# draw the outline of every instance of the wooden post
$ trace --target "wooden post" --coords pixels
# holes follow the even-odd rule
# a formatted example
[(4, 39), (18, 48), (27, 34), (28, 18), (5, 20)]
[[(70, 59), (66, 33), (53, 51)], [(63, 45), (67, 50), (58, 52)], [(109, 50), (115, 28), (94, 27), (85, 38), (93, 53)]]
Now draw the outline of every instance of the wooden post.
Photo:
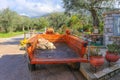
[(24, 32), (24, 39), (26, 39), (26, 32)]

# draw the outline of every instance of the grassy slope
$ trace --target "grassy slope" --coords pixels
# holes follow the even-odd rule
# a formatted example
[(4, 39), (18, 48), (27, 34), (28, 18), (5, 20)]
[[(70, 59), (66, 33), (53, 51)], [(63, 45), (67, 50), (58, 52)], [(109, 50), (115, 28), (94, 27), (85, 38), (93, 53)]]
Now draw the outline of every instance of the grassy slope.
[(12, 37), (18, 35), (23, 34), (23, 32), (13, 32), (9, 33), (0, 33), (0, 38), (7, 38)]

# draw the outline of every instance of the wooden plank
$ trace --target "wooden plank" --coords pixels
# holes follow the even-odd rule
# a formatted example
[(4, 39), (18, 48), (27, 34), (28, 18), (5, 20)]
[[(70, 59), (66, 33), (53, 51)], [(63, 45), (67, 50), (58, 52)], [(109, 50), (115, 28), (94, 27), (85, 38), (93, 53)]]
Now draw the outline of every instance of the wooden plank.
[(88, 63), (88, 60), (84, 58), (73, 58), (65, 59), (67, 58), (61, 59), (51, 59), (41, 58), (37, 59), (39, 58), (34, 58), (31, 60), (31, 64), (54, 64), (58, 63), (56, 64), (65, 63), (70, 63), (79, 62), (83, 62)]

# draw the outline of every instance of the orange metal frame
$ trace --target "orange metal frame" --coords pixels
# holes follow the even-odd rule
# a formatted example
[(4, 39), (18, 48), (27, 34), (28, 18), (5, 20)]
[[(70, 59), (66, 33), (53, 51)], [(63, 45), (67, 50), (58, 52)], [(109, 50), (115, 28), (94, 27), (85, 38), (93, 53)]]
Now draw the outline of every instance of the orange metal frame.
[[(87, 42), (83, 40), (78, 38), (78, 37), (68, 34), (49, 34), (45, 33), (47, 34), (38, 34), (35, 36), (29, 39), (29, 44), (32, 45), (27, 47), (27, 52), (30, 60), (30, 64), (52, 64), (63, 63), (82, 62), (88, 62), (88, 59), (87, 59), (83, 57), (86, 51)], [(81, 56), (78, 58), (73, 58), (67, 59), (69, 58), (59, 59), (50, 59), (46, 58), (48, 59), (44, 58), (35, 58), (33, 54), (35, 53), (33, 53), (36, 47), (36, 45), (38, 41), (39, 38), (44, 38), (52, 42), (66, 42), (66, 44), (78, 54)]]

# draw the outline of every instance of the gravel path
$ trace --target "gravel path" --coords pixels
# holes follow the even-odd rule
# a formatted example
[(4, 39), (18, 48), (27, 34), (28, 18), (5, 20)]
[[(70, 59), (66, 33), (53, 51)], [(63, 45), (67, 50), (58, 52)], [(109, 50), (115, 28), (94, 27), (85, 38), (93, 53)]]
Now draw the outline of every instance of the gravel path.
[(71, 71), (68, 67), (68, 66), (64, 64), (60, 65), (62, 64), (48, 65), (37, 65), (37, 70), (32, 72), (29, 71), (28, 68), (26, 59), (24, 55), (25, 52), (24, 51), (20, 51), (19, 49), (20, 45), (19, 47), (19, 42), (22, 38), (23, 40), (23, 34), (22, 36), (18, 36), (10, 38), (0, 38), (0, 80), (86, 80), (83, 76), (79, 71)]
[(18, 36), (10, 38), (0, 38), (0, 54), (12, 54), (10, 53), (15, 54), (20, 53), (24, 53), (24, 51), (20, 51), (19, 48), (20, 48), (19, 41), (23, 39), (23, 35), (19, 36)]

